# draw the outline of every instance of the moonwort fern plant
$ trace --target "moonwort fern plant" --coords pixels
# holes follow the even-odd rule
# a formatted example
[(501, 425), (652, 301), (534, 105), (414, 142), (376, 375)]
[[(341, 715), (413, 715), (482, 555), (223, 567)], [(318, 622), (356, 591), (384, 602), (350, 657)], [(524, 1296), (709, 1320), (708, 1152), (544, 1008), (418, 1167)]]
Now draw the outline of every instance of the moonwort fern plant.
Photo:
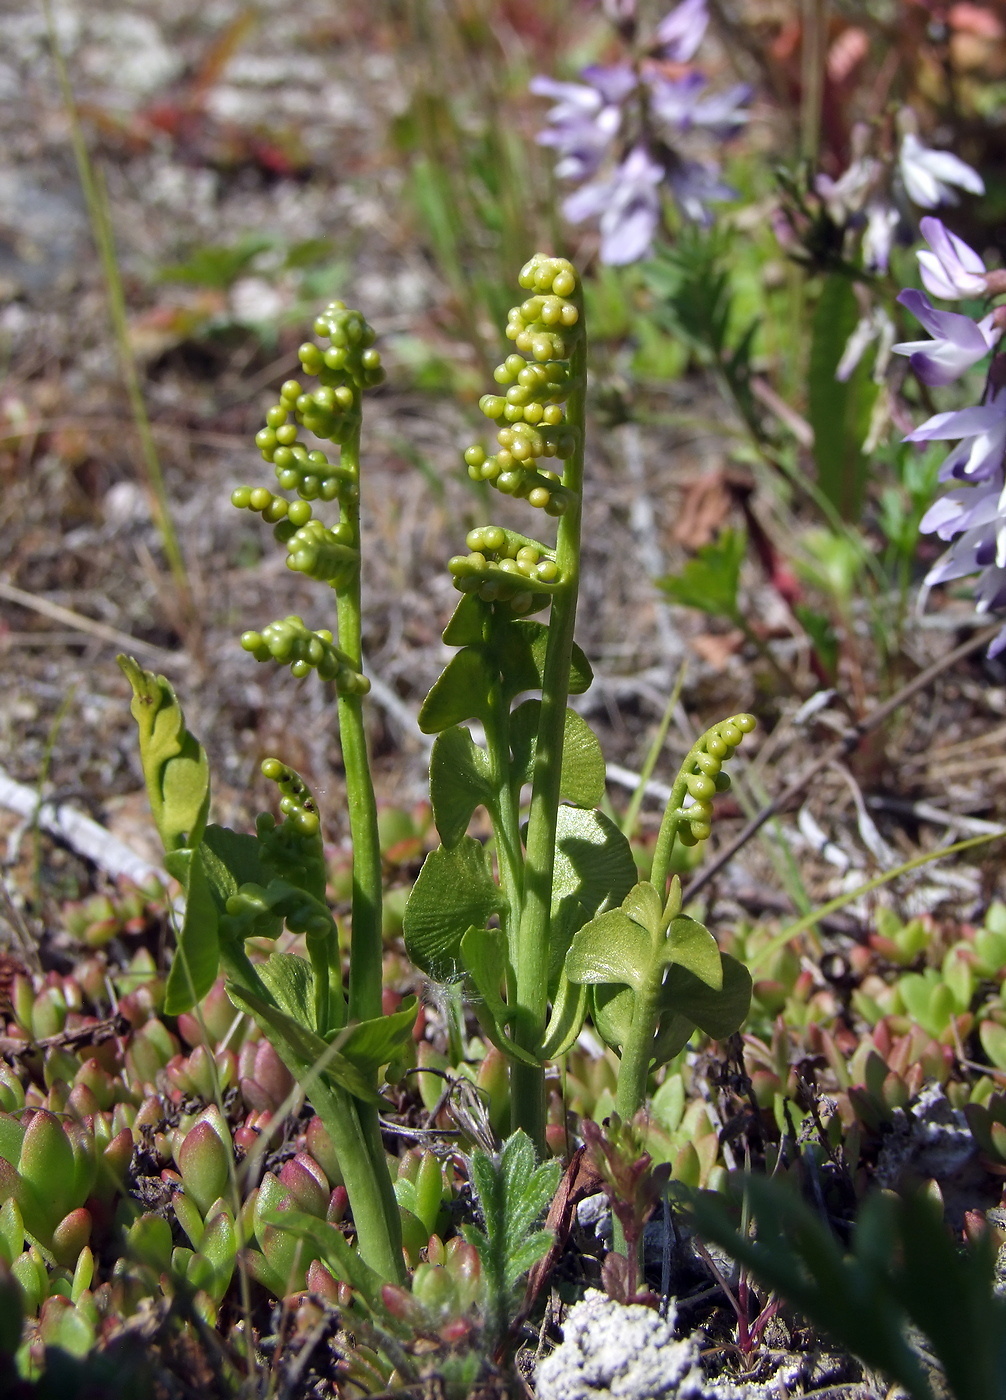
[[(403, 926), (408, 954), (432, 979), (470, 983), (485, 1033), (510, 1059), (512, 1120), (542, 1151), (545, 1139), (544, 1064), (573, 1045), (589, 1009), (602, 1035), (622, 1054), (626, 1088), (619, 1107), (630, 1115), (642, 1104), (650, 1066), (675, 1054), (697, 1025), (727, 1035), (746, 1016), (751, 982), (741, 965), (721, 955), (711, 933), (680, 914), (680, 888), (666, 889), (673, 841), (692, 844), (710, 834), (711, 796), (729, 784), (721, 764), (755, 723), (740, 715), (705, 734), (685, 760), (665, 816), (651, 882), (640, 886), (628, 840), (596, 806), (604, 791), (605, 767), (597, 737), (566, 702), (591, 684), (590, 666), (573, 639), (579, 580), (584, 457), (586, 350), (581, 289), (573, 266), (564, 259), (535, 256), (522, 268), (518, 282), (529, 297), (511, 312), (506, 334), (515, 347), (493, 373), (500, 391), (482, 396), (479, 408), (497, 427), (497, 452), (475, 444), (464, 453), (470, 475), (558, 519), (555, 547), (497, 525), (481, 526), (467, 535), (468, 554), (452, 557), (448, 567), (462, 596), (443, 638), (459, 648), (420, 710), (420, 727), (437, 736), (431, 755), (431, 798), (441, 846), (426, 859), (407, 907)], [(487, 849), (465, 832), (479, 805), (489, 813), (495, 840), (497, 879)], [(480, 720), (486, 738), (478, 744), (464, 721)], [(562, 461), (562, 476), (539, 463), (552, 456)], [(521, 794), (531, 784), (526, 824), (522, 824)], [(518, 694), (540, 689), (540, 695), (511, 708)], [(527, 616), (550, 607), (548, 624)]]
[[(509, 1058), (513, 1128), (527, 1132), (509, 1152), (525, 1176), (531, 1150), (545, 1154), (544, 1064), (573, 1045), (587, 1015), (624, 1062), (618, 1109), (627, 1118), (643, 1103), (650, 1068), (677, 1052), (697, 1026), (716, 1036), (735, 1031), (747, 1012), (751, 979), (681, 907), (680, 888), (667, 880), (675, 840), (687, 845), (709, 836), (713, 796), (729, 784), (721, 767), (755, 722), (739, 715), (705, 733), (682, 765), (660, 833), (651, 879), (640, 884), (628, 841), (600, 810), (606, 772), (597, 737), (566, 702), (591, 684), (590, 666), (573, 639), (580, 563), (586, 352), (580, 283), (570, 262), (537, 254), (519, 273), (526, 300), (511, 311), (507, 332), (514, 348), (495, 372), (498, 390), (480, 401), (497, 428), (497, 452), (475, 445), (464, 454), (470, 475), (558, 520), (554, 546), (493, 524), (478, 528), (448, 566), (462, 598), (443, 636), (459, 649), (421, 707), (420, 725), (437, 736), (431, 759), (431, 801), (441, 845), (426, 858), (405, 913), (404, 934), (412, 961), (437, 983), (467, 982), (487, 1038)], [(372, 330), (360, 314), (334, 302), (315, 322), (315, 336), (298, 354), (316, 388), (288, 380), (255, 441), (282, 489), (240, 486), (232, 503), (261, 515), (287, 553), (287, 564), (334, 592), (334, 628), (313, 630), (295, 615), (243, 634), (242, 644), (258, 661), (286, 664), (297, 678), (314, 671), (335, 688), (353, 848), (352, 932), (345, 980), (336, 923), (325, 901), (326, 874), (318, 809), (303, 779), (275, 757), (262, 770), (278, 786), (281, 821), (261, 814), (252, 835), (209, 823), (209, 765), (168, 682), (120, 658), (132, 688), (144, 775), (170, 872), (185, 888), (185, 912), (167, 985), (166, 1012), (187, 1012), (224, 971), (233, 1004), (252, 1015), (310, 1099), (335, 1145), (349, 1198), (362, 1266), (393, 1287), (404, 1282), (401, 1224), (380, 1135), (381, 1072), (401, 1060), (415, 1019), (415, 999), (382, 1017), (381, 874), (375, 803), (364, 734), (360, 574), (360, 444), (362, 393), (383, 376)], [(276, 951), (261, 959), (261, 940), (276, 940), (284, 929), (304, 937), (307, 957)], [(495, 838), (488, 847), (467, 833), (478, 806), (488, 810)], [(493, 1259), (501, 1298), (511, 1286), (519, 1253)], [(499, 1234), (484, 1200), (487, 1250)], [(302, 430), (339, 451), (333, 455), (300, 439)], [(317, 504), (339, 517), (326, 525)], [(548, 624), (529, 616), (550, 607)], [(483, 726), (478, 743), (465, 722)], [(562, 474), (540, 465), (554, 456)]]

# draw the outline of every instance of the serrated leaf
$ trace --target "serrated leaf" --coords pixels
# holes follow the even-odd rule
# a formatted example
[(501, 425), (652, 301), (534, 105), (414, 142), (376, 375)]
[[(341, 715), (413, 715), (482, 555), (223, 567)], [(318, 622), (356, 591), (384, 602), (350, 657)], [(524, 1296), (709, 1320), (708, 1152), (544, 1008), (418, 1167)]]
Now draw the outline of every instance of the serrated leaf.
[(210, 783), (208, 760), (199, 742), (186, 728), (182, 709), (170, 684), (164, 677), (142, 669), (134, 659), (119, 655), (118, 662), (133, 689), (131, 712), (138, 725), (141, 762), (152, 812), (165, 851), (169, 853), (195, 847), (202, 837), (209, 809)]
[(464, 972), (459, 960), (460, 941), (470, 927), (484, 927), (489, 918), (504, 909), (503, 897), (494, 879), (488, 853), (478, 841), (470, 837), (463, 837), (453, 849), (438, 848), (427, 856), (409, 898), (403, 921), (404, 938), (409, 958), (434, 981), (445, 982), (458, 980)]
[(505, 1053), (530, 1065), (537, 1066), (540, 1062), (512, 1040), (506, 1030), (508, 1009), (500, 993), (500, 985), (504, 980), (506, 969), (506, 956), (504, 938), (501, 930), (472, 927), (467, 930), (460, 943), (460, 956), (466, 970), (470, 975), (493, 1023), (487, 1031), (494, 1044)]
[(207, 874), (202, 843), (192, 854), (189, 867), (185, 911), (166, 985), (164, 1009), (168, 1015), (178, 1015), (191, 1009), (211, 988), (217, 976), (220, 962), (219, 901)]
[(713, 617), (737, 618), (738, 612), (737, 597), (741, 566), (745, 557), (747, 542), (744, 532), (725, 528), (716, 541), (701, 547), (677, 574), (668, 575), (658, 580), (659, 587), (676, 603), (699, 610)]
[(474, 741), (466, 728), (454, 726), (439, 734), (433, 745), (430, 760), (430, 793), (435, 823), (443, 845), (449, 849), (453, 848), (465, 833), (476, 807), (488, 803), (492, 792), (489, 777), (489, 763), (487, 755)]
[(238, 1008), (251, 1014), (310, 1097), (310, 1081), (319, 1076), (332, 1082), (364, 1102), (386, 1107), (388, 1103), (376, 1090), (366, 1075), (334, 1047), (285, 1012), (263, 1000), (249, 989), (228, 982), (228, 995)]
[(507, 1328), (515, 1283), (543, 1252), (530, 1259), (533, 1243), (548, 1243), (548, 1231), (531, 1232), (557, 1188), (561, 1168), (557, 1160), (536, 1166), (533, 1145), (520, 1129), (507, 1140), (497, 1160), (477, 1150), (471, 1159), (471, 1180), (485, 1228), (464, 1227), (465, 1238), (479, 1251), (486, 1291), (489, 1332), (498, 1339)]
[[(547, 625), (531, 619), (521, 619), (498, 627), (494, 633), (493, 659), (498, 666), (502, 679), (504, 699), (508, 702), (523, 691), (541, 688), (549, 633)], [(589, 662), (580, 648), (574, 643), (572, 650), (569, 689), (571, 695), (583, 693), (590, 687), (593, 675)]]
[(660, 1001), (663, 1015), (684, 1015), (713, 1039), (724, 1039), (738, 1030), (746, 1018), (750, 1007), (752, 980), (746, 967), (731, 955), (720, 952), (722, 971), (722, 986), (714, 990), (685, 966), (671, 965), (662, 986)]
[[(589, 725), (574, 710), (566, 709), (560, 782), (560, 796), (579, 807), (590, 808), (601, 802), (605, 792), (606, 768), (600, 743)], [(512, 777), (515, 782), (527, 783), (532, 781), (541, 707), (541, 701), (532, 699), (521, 704), (510, 716), (510, 744), (513, 757)]]
[(603, 813), (562, 805), (558, 810), (550, 931), (550, 987), (555, 986), (573, 933), (604, 906), (618, 906), (636, 882), (638, 874), (630, 845), (620, 830)]
[(619, 908), (603, 913), (582, 926), (574, 935), (565, 959), (565, 974), (572, 982), (589, 984), (608, 983), (624, 984), (640, 992), (649, 973), (653, 955), (653, 940), (644, 928), (632, 920)]
[(468, 646), (451, 660), (426, 697), (418, 717), (419, 728), (424, 734), (438, 733), (465, 720), (474, 719), (485, 721), (489, 714), (491, 693), (498, 675), (481, 647)]
[(463, 594), (443, 634), (443, 640), (448, 646), (459, 647), (481, 644), (485, 639), (487, 623), (491, 615), (490, 606), (474, 594)]
[(723, 985), (723, 965), (720, 950), (713, 935), (700, 923), (685, 915), (675, 918), (670, 924), (665, 942), (659, 954), (662, 962), (679, 966), (687, 970), (714, 991), (720, 991)]

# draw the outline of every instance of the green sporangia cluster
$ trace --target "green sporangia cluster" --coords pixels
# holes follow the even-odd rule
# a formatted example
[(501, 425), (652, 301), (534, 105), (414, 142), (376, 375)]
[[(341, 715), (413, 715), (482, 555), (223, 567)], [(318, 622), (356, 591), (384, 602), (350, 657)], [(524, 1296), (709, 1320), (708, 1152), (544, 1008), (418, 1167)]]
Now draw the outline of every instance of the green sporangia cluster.
[(515, 532), (496, 526), (484, 526), (471, 530), (465, 540), (471, 553), (452, 557), (447, 564), (457, 590), (466, 593), (476, 593), (485, 602), (508, 603), (511, 612), (519, 616), (537, 611), (544, 607), (560, 581), (560, 570), (554, 556), (554, 550)]
[(371, 687), (367, 678), (354, 669), (349, 658), (334, 645), (332, 632), (326, 629), (311, 630), (298, 615), (290, 615), (267, 625), (262, 631), (249, 630), (241, 635), (241, 646), (260, 662), (274, 660), (289, 666), (294, 677), (303, 678), (314, 668), (323, 680), (334, 682), (341, 693), (365, 695)]
[(519, 286), (532, 293), (521, 305), (510, 309), (506, 334), (516, 348), (493, 373), (501, 392), (483, 395), (478, 404), (483, 414), (498, 425), (498, 451), (490, 456), (479, 443), (469, 447), (464, 455), (470, 477), (476, 481), (486, 481), (505, 494), (521, 498), (555, 516), (561, 515), (569, 503), (556, 472), (538, 466), (541, 457), (568, 459), (577, 447), (577, 431), (567, 420), (564, 405), (575, 383), (568, 361), (576, 341), (582, 334), (581, 310), (571, 298), (577, 287), (576, 272), (567, 260), (536, 255), (520, 270)]
[(679, 819), (676, 838), (685, 846), (693, 846), (710, 835), (713, 812), (712, 800), (715, 795), (727, 791), (732, 784), (729, 775), (722, 771), (722, 765), (742, 742), (744, 735), (756, 729), (756, 719), (750, 714), (737, 714), (715, 726), (704, 736), (704, 746), (695, 754), (690, 765), (695, 771), (685, 773), (683, 780), (688, 794), (693, 800), (691, 805), (678, 807), (675, 814)]
[(382, 382), (384, 375), (379, 352), (373, 347), (377, 335), (360, 313), (337, 301), (330, 304), (314, 322), (314, 334), (331, 342), (327, 349), (309, 341), (299, 346), (298, 355), (305, 373), (317, 378), (321, 387), (310, 393), (295, 378), (283, 383), (279, 403), (267, 410), (266, 425), (254, 439), (264, 459), (274, 465), (277, 481), (284, 490), (295, 490), (303, 500), (346, 500), (347, 494), (355, 501), (358, 488), (354, 472), (330, 461), (324, 451), (307, 449), (298, 439), (298, 424), (316, 437), (341, 445), (359, 428), (361, 392)]

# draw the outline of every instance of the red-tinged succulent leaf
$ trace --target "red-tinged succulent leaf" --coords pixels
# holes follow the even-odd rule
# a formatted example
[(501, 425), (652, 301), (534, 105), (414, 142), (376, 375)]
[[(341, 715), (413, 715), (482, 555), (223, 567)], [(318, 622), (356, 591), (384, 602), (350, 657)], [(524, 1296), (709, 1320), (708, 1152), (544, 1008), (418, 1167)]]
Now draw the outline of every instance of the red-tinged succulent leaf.
[(325, 1218), (329, 1203), (330, 1194), (328, 1184), (320, 1168), (307, 1154), (301, 1153), (284, 1163), (277, 1178), (289, 1191), (298, 1207), (309, 1214)]
[[(187, 1133), (177, 1153), (177, 1160), (186, 1194), (191, 1197), (204, 1215), (212, 1203), (226, 1191), (231, 1173), (232, 1153), (228, 1134), (226, 1143), (220, 1130), (210, 1119), (211, 1110), (207, 1110), (206, 1115), (200, 1118)], [(222, 1133), (227, 1133), (225, 1124)]]
[(58, 1264), (65, 1268), (72, 1269), (75, 1265), (80, 1252), (88, 1243), (92, 1229), (92, 1215), (85, 1207), (79, 1207), (64, 1217), (53, 1231), (51, 1243), (52, 1252)]

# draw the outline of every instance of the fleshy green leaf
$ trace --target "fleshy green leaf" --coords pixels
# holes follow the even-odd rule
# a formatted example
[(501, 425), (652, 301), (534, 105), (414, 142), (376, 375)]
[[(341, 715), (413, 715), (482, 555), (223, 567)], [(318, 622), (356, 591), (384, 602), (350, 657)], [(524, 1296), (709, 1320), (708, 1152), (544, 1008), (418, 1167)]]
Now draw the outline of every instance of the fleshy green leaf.
[(474, 594), (463, 594), (443, 634), (443, 640), (448, 646), (459, 647), (482, 644), (485, 640), (487, 622), (491, 614), (490, 606)]
[(443, 845), (449, 849), (453, 848), (465, 833), (475, 808), (487, 802), (491, 795), (488, 758), (485, 753), (472, 739), (469, 730), (455, 725), (439, 734), (433, 745), (430, 760), (430, 793), (435, 823)]
[(406, 949), (411, 960), (436, 982), (456, 981), (464, 973), (459, 961), (460, 941), (470, 927), (484, 927), (489, 918), (503, 909), (503, 897), (493, 878), (489, 855), (479, 841), (463, 836), (454, 849), (439, 848), (428, 855), (412, 890), (404, 915), (403, 928)]
[(507, 967), (503, 933), (499, 930), (471, 926), (466, 932), (460, 943), (460, 954), (466, 970), (470, 975), (484, 1003), (493, 1024), (486, 1030), (495, 1045), (509, 1055), (531, 1065), (536, 1065), (540, 1062), (515, 1043), (506, 1032), (508, 1009), (499, 991)]
[(644, 928), (632, 920), (619, 908), (602, 913), (581, 927), (574, 935), (565, 959), (565, 974), (573, 983), (619, 983), (640, 991), (647, 977), (653, 957), (653, 940)]
[(178, 1015), (191, 1009), (210, 990), (218, 973), (220, 961), (220, 941), (219, 932), (220, 906), (206, 870), (203, 847), (201, 843), (192, 854), (189, 870), (184, 918), (166, 983), (164, 1010), (168, 1015)]
[[(262, 880), (264, 875), (259, 838), (210, 823), (190, 860), (185, 915), (167, 982), (165, 1009), (172, 1016), (188, 1010), (211, 988), (219, 968), (221, 931), (226, 935), (230, 918), (226, 913), (227, 900), (237, 893), (241, 885)], [(258, 920), (254, 931), (257, 936), (277, 937), (282, 928), (282, 919)]]
[(550, 986), (555, 986), (573, 933), (604, 906), (618, 906), (636, 882), (638, 874), (630, 845), (618, 827), (601, 813), (563, 805), (558, 809), (556, 846), (550, 931)]
[(182, 709), (169, 682), (163, 677), (144, 670), (131, 657), (119, 656), (118, 661), (133, 690), (131, 712), (138, 725), (141, 762), (153, 816), (166, 854), (195, 847), (201, 839), (208, 814), (210, 787), (208, 760), (199, 742), (186, 728)]
[(400, 1057), (403, 1048), (410, 1040), (415, 1022), (418, 1002), (414, 995), (407, 996), (398, 1010), (382, 1017), (351, 1024), (338, 1033), (338, 1041), (342, 1055), (363, 1070), (372, 1072)]
[(230, 998), (240, 1010), (250, 1012), (310, 1098), (310, 1081), (319, 1075), (345, 1089), (354, 1097), (368, 1103), (385, 1106), (387, 1102), (375, 1089), (366, 1075), (352, 1062), (299, 1021), (259, 997), (249, 989), (229, 983), (227, 989)]
[(629, 917), (655, 937), (663, 926), (663, 908), (660, 896), (654, 886), (646, 880), (636, 884), (622, 902), (622, 909)]
[[(721, 953), (714, 937), (702, 924), (687, 916), (682, 915), (674, 919), (670, 924), (665, 942), (660, 950), (661, 962), (683, 967), (714, 991), (719, 991), (723, 985), (723, 965)], [(745, 1006), (744, 1015), (748, 1012)]]
[[(502, 677), (504, 697), (508, 702), (521, 692), (541, 688), (548, 641), (548, 626), (532, 619), (523, 619), (499, 626), (494, 634), (494, 657)], [(574, 642), (571, 661), (569, 694), (579, 694), (588, 690), (593, 678), (592, 669), (583, 651)]]
[[(579, 807), (590, 808), (601, 802), (605, 791), (606, 768), (599, 741), (589, 725), (574, 710), (566, 709), (560, 784), (560, 796)], [(532, 780), (541, 706), (541, 701), (532, 699), (518, 706), (510, 718), (510, 743), (513, 756), (512, 778), (524, 784)]]
[(746, 967), (731, 955), (720, 952), (722, 971), (722, 986), (718, 989), (712, 988), (685, 966), (671, 965), (662, 986), (661, 1005), (663, 1014), (677, 1014), (686, 1016), (713, 1039), (724, 1039), (739, 1029), (748, 1014), (752, 989), (752, 980)]
[(573, 983), (567, 976), (561, 975), (555, 995), (551, 1015), (545, 1034), (541, 1054), (542, 1059), (552, 1059), (564, 1054), (571, 1048), (582, 1028), (587, 1010), (588, 989), (586, 985)]
[(419, 728), (426, 734), (438, 733), (465, 720), (474, 719), (484, 720), (488, 717), (491, 691), (496, 681), (496, 673), (482, 647), (468, 646), (453, 657), (426, 697), (418, 717)]

